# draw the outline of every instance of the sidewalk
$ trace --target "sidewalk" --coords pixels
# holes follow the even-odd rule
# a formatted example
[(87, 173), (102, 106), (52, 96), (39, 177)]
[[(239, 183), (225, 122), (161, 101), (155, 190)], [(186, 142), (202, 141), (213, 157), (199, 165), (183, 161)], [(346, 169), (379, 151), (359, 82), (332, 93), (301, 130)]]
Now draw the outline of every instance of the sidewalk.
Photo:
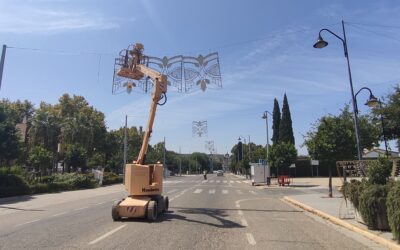
[(390, 249), (400, 249), (400, 245), (393, 241), (391, 232), (386, 232), (369, 230), (364, 224), (357, 222), (354, 216), (354, 210), (349, 203), (346, 203), (339, 192), (334, 187), (333, 198), (329, 198), (325, 195), (320, 193), (311, 193), (313, 189), (309, 189), (310, 193), (308, 194), (285, 196), (283, 199), (288, 202), (305, 210), (341, 226), (358, 233), (376, 242), (377, 242)]

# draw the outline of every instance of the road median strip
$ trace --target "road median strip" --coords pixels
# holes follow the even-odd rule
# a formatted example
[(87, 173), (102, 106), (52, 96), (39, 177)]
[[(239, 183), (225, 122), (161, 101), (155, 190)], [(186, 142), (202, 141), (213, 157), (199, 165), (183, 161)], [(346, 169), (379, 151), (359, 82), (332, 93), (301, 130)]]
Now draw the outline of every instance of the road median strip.
[(335, 224), (341, 226), (350, 230), (354, 232), (356, 232), (364, 236), (369, 239), (374, 241), (390, 249), (393, 249), (400, 250), (400, 245), (397, 244), (392, 241), (388, 240), (368, 231), (359, 227), (353, 225), (340, 219), (335, 217), (316, 209), (302, 203), (294, 199), (287, 196), (284, 196), (282, 200), (283, 200), (292, 204), (302, 209), (314, 214)]

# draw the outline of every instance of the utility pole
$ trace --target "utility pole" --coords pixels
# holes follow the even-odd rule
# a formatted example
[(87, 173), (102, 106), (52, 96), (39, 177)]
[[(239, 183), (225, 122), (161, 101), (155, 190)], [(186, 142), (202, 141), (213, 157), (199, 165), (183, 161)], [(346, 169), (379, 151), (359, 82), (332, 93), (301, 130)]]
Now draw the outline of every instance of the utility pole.
[(182, 175), (181, 160), (182, 155), (181, 154), (181, 146), (179, 146), (179, 175), (181, 176)]
[(3, 74), (4, 64), (5, 59), (6, 51), (7, 46), (4, 44), (2, 49), (2, 53), (0, 63), (0, 88), (1, 90), (2, 78)]
[(125, 119), (124, 136), (124, 145), (123, 162), (122, 170), (123, 174), (123, 183), (125, 183), (125, 168), (127, 161), (127, 117), (128, 117), (126, 114)]
[(163, 160), (164, 174), (164, 178), (168, 177), (167, 176), (167, 172), (166, 161), (166, 147), (165, 136), (164, 138), (164, 145), (163, 156)]

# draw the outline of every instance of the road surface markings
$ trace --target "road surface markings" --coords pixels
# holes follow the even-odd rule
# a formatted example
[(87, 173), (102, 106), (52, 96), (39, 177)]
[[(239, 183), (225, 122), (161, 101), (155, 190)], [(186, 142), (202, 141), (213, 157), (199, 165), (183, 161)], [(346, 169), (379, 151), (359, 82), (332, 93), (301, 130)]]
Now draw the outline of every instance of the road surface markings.
[(222, 190), (223, 195), (224, 194), (228, 194), (228, 190)]
[(258, 193), (254, 191), (250, 190), (249, 191), (249, 192), (255, 195), (258, 195)]
[(39, 219), (35, 219), (37, 220), (34, 220), (23, 223), (15, 225), (15, 227), (16, 227), (28, 224), (33, 223), (41, 220)]
[(211, 191), (210, 189), (208, 193), (211, 194), (215, 194), (216, 190), (215, 189), (211, 189)]
[(87, 207), (83, 207), (75, 209), (73, 210), (75, 211), (84, 210), (82, 209), (90, 208), (86, 206)]
[(242, 216), (243, 214), (242, 210), (238, 210), (238, 215)]
[(167, 192), (166, 193), (166, 194), (170, 194), (175, 192), (179, 190), (177, 189), (173, 189)]
[(101, 205), (105, 203), (106, 202), (100, 202), (98, 203), (94, 204), (96, 205)]
[(238, 183), (242, 183), (240, 181), (236, 181)]
[(202, 181), (198, 180), (195, 182), (198, 183)]
[(230, 180), (230, 183), (234, 183), (234, 181), (232, 180)]
[(252, 245), (256, 245), (256, 242), (252, 234), (250, 233), (246, 233), (246, 236), (249, 244)]
[(241, 219), (242, 225), (242, 226), (247, 227), (248, 225), (248, 224), (245, 218), (243, 218)]
[(87, 244), (91, 245), (94, 244), (113, 234), (119, 230), (126, 226), (126, 224), (122, 225), (114, 229), (107, 233), (92, 241)]
[(236, 204), (236, 207), (239, 208), (240, 208), (240, 204)]
[(52, 215), (52, 217), (54, 217), (62, 215), (67, 214), (67, 212), (63, 212), (59, 213)]
[(215, 180), (210, 180), (210, 183), (213, 183), (214, 181)]
[(224, 179), (223, 183), (227, 183), (226, 179), (225, 181)]
[(242, 194), (242, 191), (241, 190), (237, 190), (235, 191), (239, 194)]
[(207, 180), (203, 180), (202, 183), (204, 183), (209, 182)]
[(195, 194), (200, 193), (204, 190), (200, 189), (196, 189), (193, 193), (197, 193)]
[(220, 183), (220, 180), (217, 180), (216, 183)]

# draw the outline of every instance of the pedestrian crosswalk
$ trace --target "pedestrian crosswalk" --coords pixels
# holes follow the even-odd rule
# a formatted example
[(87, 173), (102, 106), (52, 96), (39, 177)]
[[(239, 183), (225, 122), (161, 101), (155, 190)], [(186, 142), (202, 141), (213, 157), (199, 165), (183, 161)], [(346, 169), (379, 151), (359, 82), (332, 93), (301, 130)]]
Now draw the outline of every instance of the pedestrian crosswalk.
[[(245, 194), (259, 195), (256, 191), (250, 190), (229, 189), (223, 189), (219, 190), (213, 189), (207, 189), (197, 188), (191, 193), (195, 194), (199, 194), (204, 193), (213, 195), (216, 194), (228, 195), (229, 194), (236, 194), (240, 195)], [(178, 191), (178, 189), (173, 189), (165, 192), (165, 194), (167, 194), (172, 195)]]
[(163, 183), (166, 184), (177, 184), (196, 183), (206, 183), (229, 184), (237, 183), (241, 184), (242, 183), (247, 184), (251, 184), (251, 181), (249, 180), (235, 180), (237, 181), (231, 180), (222, 180), (224, 181), (219, 180), (215, 180), (211, 179), (212, 180), (164, 180)]

